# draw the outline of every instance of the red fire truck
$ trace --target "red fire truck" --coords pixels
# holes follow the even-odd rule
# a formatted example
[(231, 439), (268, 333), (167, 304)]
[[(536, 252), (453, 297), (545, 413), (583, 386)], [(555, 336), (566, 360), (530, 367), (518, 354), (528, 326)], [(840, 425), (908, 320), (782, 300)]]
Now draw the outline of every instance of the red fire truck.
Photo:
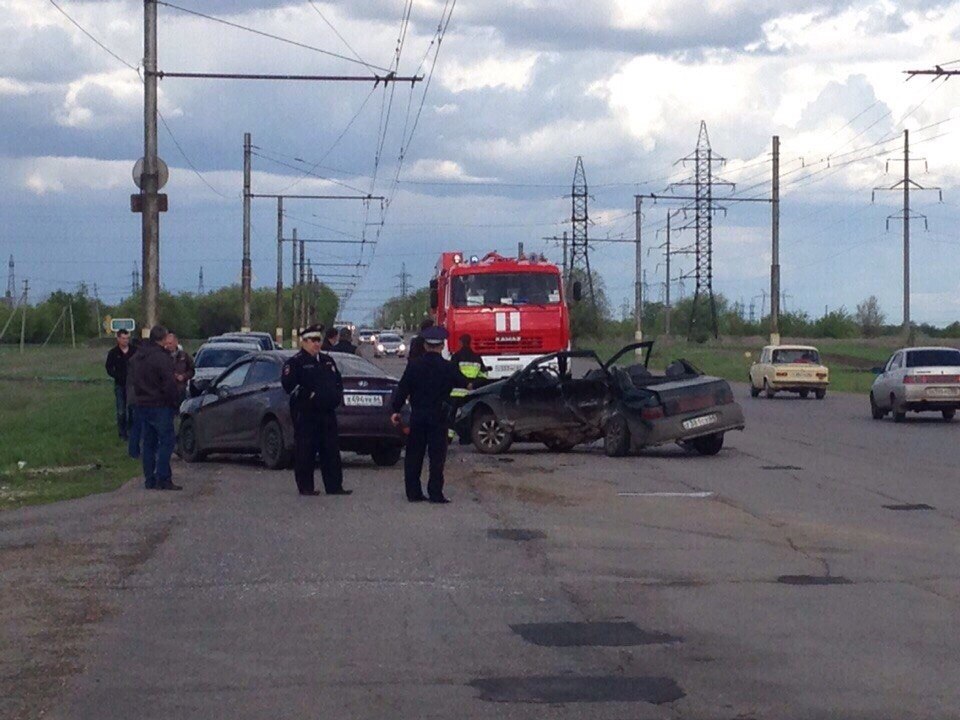
[[(437, 263), (435, 277), (431, 282), (431, 306), (436, 312), (436, 322), (445, 327), (449, 334), (447, 350), (452, 354), (459, 346), (459, 338), (464, 334), (471, 335), (473, 348), (491, 369), (486, 375), (491, 378), (506, 377), (541, 355), (570, 348), (570, 320), (560, 271), (557, 266), (537, 255), (506, 258), (492, 251), (481, 259), (475, 256), (466, 259), (461, 252), (445, 252)], [(576, 282), (573, 292), (575, 297), (579, 294)]]

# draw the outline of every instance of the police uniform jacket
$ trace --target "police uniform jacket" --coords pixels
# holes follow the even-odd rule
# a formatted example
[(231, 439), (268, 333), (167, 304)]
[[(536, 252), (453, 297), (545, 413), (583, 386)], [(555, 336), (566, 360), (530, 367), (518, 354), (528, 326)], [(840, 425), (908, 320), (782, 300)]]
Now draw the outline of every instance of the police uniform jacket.
[(411, 406), (411, 420), (421, 420), (429, 422), (446, 422), (449, 409), (449, 396), (454, 387), (467, 387), (468, 381), (454, 364), (437, 353), (425, 353), (422, 357), (408, 363), (393, 398), (393, 412), (400, 412), (405, 402), (409, 399)]
[(291, 411), (295, 416), (299, 414), (309, 414), (332, 413), (343, 401), (343, 385), (342, 378), (334, 360), (328, 355), (320, 353), (316, 357), (302, 349), (285, 363), (282, 373), (282, 386), (290, 396)]

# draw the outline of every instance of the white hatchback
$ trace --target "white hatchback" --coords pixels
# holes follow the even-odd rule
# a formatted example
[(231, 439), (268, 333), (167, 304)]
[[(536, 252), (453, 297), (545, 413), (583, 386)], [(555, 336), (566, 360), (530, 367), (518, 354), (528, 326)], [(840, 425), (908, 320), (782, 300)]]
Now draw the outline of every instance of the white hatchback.
[(940, 412), (945, 421), (951, 421), (960, 407), (960, 349), (944, 347), (917, 347), (901, 349), (894, 353), (883, 368), (873, 369), (878, 375), (872, 386), (870, 396), (871, 411), (874, 419), (881, 419), (888, 413), (892, 413), (895, 422), (903, 422), (907, 412)]

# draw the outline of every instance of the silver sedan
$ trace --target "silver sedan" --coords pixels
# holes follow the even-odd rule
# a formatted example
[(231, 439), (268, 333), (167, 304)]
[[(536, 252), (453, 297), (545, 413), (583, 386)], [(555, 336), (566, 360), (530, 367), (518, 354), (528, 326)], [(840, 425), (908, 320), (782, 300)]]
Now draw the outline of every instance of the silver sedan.
[(892, 412), (895, 422), (903, 422), (907, 412), (940, 412), (945, 421), (951, 421), (960, 407), (960, 350), (946, 347), (915, 347), (901, 349), (894, 353), (883, 368), (874, 368), (877, 376), (871, 389), (870, 398), (872, 417), (878, 420)]

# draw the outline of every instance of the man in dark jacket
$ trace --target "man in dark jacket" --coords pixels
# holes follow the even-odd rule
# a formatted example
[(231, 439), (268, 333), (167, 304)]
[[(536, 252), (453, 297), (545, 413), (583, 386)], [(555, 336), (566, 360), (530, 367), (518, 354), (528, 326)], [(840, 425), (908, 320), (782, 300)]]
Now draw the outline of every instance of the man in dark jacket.
[(352, 343), (352, 334), (349, 328), (345, 327), (339, 331), (339, 341), (329, 350), (332, 352), (340, 352), (350, 354), (358, 354), (358, 347)]
[(431, 318), (427, 318), (420, 324), (420, 334), (416, 335), (411, 341), (408, 353), (408, 365), (411, 361), (423, 357), (425, 352), (423, 332), (429, 328), (431, 328), (435, 325), (435, 321)]
[(343, 381), (335, 362), (329, 355), (319, 352), (323, 334), (322, 326), (315, 325), (304, 329), (300, 335), (301, 350), (284, 364), (281, 375), (282, 386), (290, 396), (290, 409), (294, 427), (294, 474), (299, 493), (304, 496), (318, 496), (314, 483), (314, 472), (318, 454), (325, 491), (329, 495), (349, 495), (352, 491), (344, 489), (339, 444), (338, 426), (335, 410), (341, 404), (343, 396)]
[(114, 388), (116, 412), (116, 421), (120, 438), (126, 440), (128, 436), (129, 420), (127, 408), (127, 382), (128, 362), (134, 351), (130, 346), (130, 336), (128, 330), (122, 329), (117, 332), (116, 339), (116, 344), (107, 354), (105, 365), (106, 372), (114, 381)]
[[(445, 460), (447, 451), (447, 432), (449, 424), (449, 403), (451, 390), (455, 387), (467, 387), (467, 380), (455, 365), (442, 357), (442, 346), (448, 335), (442, 327), (429, 327), (422, 332), (425, 352), (421, 358), (408, 363), (394, 395), (392, 422), (398, 426), (401, 421), (400, 412), (409, 397), (411, 407), (410, 430), (406, 448), (404, 472), (407, 499), (411, 502), (420, 502), (428, 498), (431, 503), (444, 504), (449, 502), (443, 493)], [(429, 449), (429, 477), (426, 497), (424, 497), (420, 478), (425, 455)]]
[(173, 359), (163, 345), (168, 333), (165, 327), (157, 325), (150, 330), (149, 341), (141, 345), (134, 368), (134, 388), (143, 435), (142, 462), (146, 489), (179, 490), (183, 488), (173, 483), (170, 462), (175, 442), (174, 419), (179, 403), (179, 393), (175, 377)]
[(339, 332), (337, 328), (331, 327), (326, 330), (321, 347), (321, 352), (331, 352), (339, 340)]
[(165, 342), (165, 347), (171, 355), (174, 361), (174, 371), (181, 403), (186, 397), (189, 380), (193, 378), (195, 374), (195, 366), (192, 357), (182, 347), (179, 343), (177, 336), (173, 332), (169, 332)]
[(472, 345), (472, 337), (468, 334), (464, 334), (460, 336), (460, 348), (451, 356), (451, 360), (454, 364), (459, 366), (460, 363), (471, 363), (479, 365), (482, 372), (486, 372), (491, 369), (484, 364), (482, 356), (473, 350)]

